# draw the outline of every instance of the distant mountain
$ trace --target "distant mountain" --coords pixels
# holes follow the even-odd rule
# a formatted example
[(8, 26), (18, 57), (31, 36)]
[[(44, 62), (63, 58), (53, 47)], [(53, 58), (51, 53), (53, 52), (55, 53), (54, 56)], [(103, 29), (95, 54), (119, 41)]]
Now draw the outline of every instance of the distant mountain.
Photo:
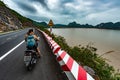
[(37, 26), (39, 26), (47, 28), (48, 26), (46, 22), (39, 22), (33, 21), (33, 24)]
[(63, 28), (67, 27), (67, 25), (61, 24), (56, 24), (52, 27), (55, 28)]
[(67, 26), (67, 27), (71, 28), (75, 28), (73, 27), (78, 28), (93, 28), (94, 26), (87, 24), (79, 24), (74, 21), (74, 22), (69, 23)]
[[(120, 30), (120, 22), (112, 23), (114, 22), (101, 23), (97, 25), (94, 26), (89, 24), (82, 24), (76, 23), (75, 21), (68, 24), (69, 25), (60, 24), (56, 24), (52, 27), (55, 28), (92, 28), (105, 29), (109, 29)], [(49, 27), (46, 22), (34, 22), (34, 24), (38, 26), (42, 26), (46, 28), (50, 28)]]
[(87, 24), (79, 24), (74, 21), (74, 22), (69, 23), (68, 25), (60, 24), (55, 24), (53, 28), (94, 28), (94, 26)]
[(120, 30), (120, 22), (113, 23), (113, 22), (104, 23), (100, 23), (100, 24), (94, 26), (89, 24), (79, 24), (74, 21), (74, 22), (69, 23), (68, 25), (58, 24), (54, 25), (54, 28), (92, 28), (105, 29), (109, 29)]
[(102, 23), (95, 26), (96, 28), (103, 29), (117, 29), (115, 30), (119, 29), (120, 31), (120, 22), (112, 23), (113, 22), (110, 22), (106, 23)]

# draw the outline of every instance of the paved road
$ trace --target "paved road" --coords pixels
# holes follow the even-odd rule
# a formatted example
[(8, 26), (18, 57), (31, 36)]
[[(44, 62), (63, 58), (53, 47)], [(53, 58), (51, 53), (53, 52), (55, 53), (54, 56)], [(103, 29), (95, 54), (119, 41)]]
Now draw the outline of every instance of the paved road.
[[(25, 47), (25, 42), (22, 44), (8, 55), (3, 59), (0, 62), (0, 80), (68, 80), (65, 75), (60, 68), (59, 64), (57, 62), (55, 57), (51, 51), (51, 50), (45, 40), (42, 34), (37, 31), (36, 32), (39, 37), (40, 37), (39, 46), (40, 49), (43, 56), (41, 57), (32, 71), (27, 71), (24, 64), (23, 59), (24, 52), (26, 48)], [(24, 35), (27, 31), (29, 29), (25, 29), (25, 30), (20, 31), (7, 34), (3, 35), (0, 35), (0, 57), (4, 55), (7, 52), (22, 41), (23, 41), (24, 37)]]

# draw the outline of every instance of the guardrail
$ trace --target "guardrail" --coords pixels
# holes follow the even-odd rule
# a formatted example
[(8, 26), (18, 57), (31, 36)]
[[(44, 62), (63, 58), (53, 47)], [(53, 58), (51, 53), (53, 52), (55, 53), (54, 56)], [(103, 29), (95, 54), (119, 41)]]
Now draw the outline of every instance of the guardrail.
[(56, 56), (57, 60), (59, 63), (62, 69), (65, 73), (67, 76), (69, 80), (95, 80), (92, 78), (93, 77), (89, 75), (82, 67), (83, 66), (81, 66), (70, 56), (68, 55), (70, 54), (66, 54), (68, 53), (63, 50), (61, 50), (60, 46), (53, 40), (51, 40), (53, 39), (44, 32), (40, 30), (38, 30), (38, 31), (42, 32), (46, 39), (53, 52)]

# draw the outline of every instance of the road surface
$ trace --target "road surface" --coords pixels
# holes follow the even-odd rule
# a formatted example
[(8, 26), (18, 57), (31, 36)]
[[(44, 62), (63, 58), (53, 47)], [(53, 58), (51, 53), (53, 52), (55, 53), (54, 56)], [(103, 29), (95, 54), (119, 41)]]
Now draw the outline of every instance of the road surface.
[[(25, 34), (28, 30), (29, 29), (26, 29), (19, 31), (6, 34), (2, 35), (0, 35), (0, 59), (1, 57), (0, 64), (0, 80), (68, 80), (67, 78), (61, 69), (60, 66), (56, 60), (56, 59), (47, 43), (45, 40), (44, 36), (40, 33), (37, 30), (36, 33), (40, 38), (39, 45), (40, 51), (41, 49), (42, 56), (39, 60), (35, 66), (32, 71), (27, 71), (24, 64), (23, 60), (24, 52), (26, 49), (25, 45), (26, 45), (24, 41), (22, 40), (24, 40), (24, 36)], [(13, 49), (13, 48), (19, 44), (20, 43), (21, 43), (17, 48)], [(6, 53), (9, 53), (7, 56), (3, 57)], [(13, 50), (10, 52), (10, 51), (12, 48)], [(1, 58), (2, 57), (4, 58)]]

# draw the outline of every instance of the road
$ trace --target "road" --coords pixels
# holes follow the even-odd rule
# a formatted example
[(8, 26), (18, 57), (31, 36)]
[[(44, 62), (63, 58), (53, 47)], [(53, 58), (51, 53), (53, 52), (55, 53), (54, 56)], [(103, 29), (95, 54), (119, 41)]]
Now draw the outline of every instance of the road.
[[(41, 49), (42, 56), (39, 60), (35, 66), (32, 71), (27, 71), (24, 64), (23, 60), (24, 52), (26, 49), (25, 45), (26, 46), (25, 42), (23, 42), (20, 46), (16, 48), (7, 55), (7, 56), (0, 60), (0, 80), (68, 80), (67, 78), (61, 69), (60, 66), (56, 60), (55, 55), (54, 56), (50, 48), (45, 40), (44, 36), (40, 33), (37, 30), (36, 33), (40, 38), (39, 45), (40, 51)], [(28, 29), (26, 29), (19, 31), (10, 33), (8, 34), (0, 35), (0, 58), (4, 55), (10, 50), (24, 40), (24, 36)]]

